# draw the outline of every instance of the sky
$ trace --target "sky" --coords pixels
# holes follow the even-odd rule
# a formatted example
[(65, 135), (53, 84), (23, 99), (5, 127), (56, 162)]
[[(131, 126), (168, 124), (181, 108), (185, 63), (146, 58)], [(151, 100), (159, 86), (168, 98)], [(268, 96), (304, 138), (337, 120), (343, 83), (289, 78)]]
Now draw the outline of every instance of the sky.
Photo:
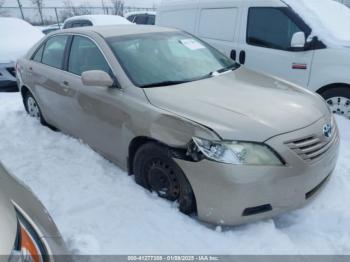
[[(154, 3), (155, 4), (157, 4), (162, 0), (124, 0), (125, 4), (125, 5), (129, 6), (142, 7), (152, 7)], [(91, 6), (101, 6), (101, 4), (102, 0), (70, 0), (76, 5), (87, 3)], [(64, 1), (62, 0), (43, 0), (46, 7), (58, 6), (62, 6)], [(5, 5), (3, 6), (18, 6), (17, 0), (5, 0)], [(20, 1), (24, 7), (30, 6), (34, 6), (32, 4), (32, 0), (20, 0)], [(106, 5), (111, 3), (110, 0), (103, 0), (104, 1)]]

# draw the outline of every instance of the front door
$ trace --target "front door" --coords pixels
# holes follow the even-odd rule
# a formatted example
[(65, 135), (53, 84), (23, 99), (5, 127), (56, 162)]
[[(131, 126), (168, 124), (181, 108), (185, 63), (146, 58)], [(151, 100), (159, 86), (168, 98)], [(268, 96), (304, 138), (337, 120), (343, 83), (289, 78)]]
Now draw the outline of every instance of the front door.
[(305, 51), (293, 51), (291, 47), (292, 36), (297, 32), (304, 32), (306, 37), (310, 36), (311, 30), (289, 7), (271, 7), (251, 6), (245, 8), (245, 14), (243, 22), (244, 26), (241, 33), (241, 39), (242, 47), (238, 56), (238, 60), (245, 66), (256, 71), (262, 72), (276, 76), (304, 87), (308, 86), (312, 60), (314, 51), (313, 50)]
[(70, 134), (80, 138), (86, 143), (109, 159), (118, 162), (126, 161), (120, 150), (122, 135), (121, 134), (126, 115), (124, 111), (123, 94), (121, 90), (117, 88), (111, 88), (96, 86), (86, 86), (82, 84), (81, 76), (83, 72), (91, 70), (99, 70), (104, 71), (113, 76), (108, 63), (104, 56), (96, 44), (90, 39), (84, 36), (74, 36), (71, 46), (66, 72), (62, 73), (62, 78), (67, 84), (70, 91), (75, 97), (68, 106), (70, 113), (68, 126)]

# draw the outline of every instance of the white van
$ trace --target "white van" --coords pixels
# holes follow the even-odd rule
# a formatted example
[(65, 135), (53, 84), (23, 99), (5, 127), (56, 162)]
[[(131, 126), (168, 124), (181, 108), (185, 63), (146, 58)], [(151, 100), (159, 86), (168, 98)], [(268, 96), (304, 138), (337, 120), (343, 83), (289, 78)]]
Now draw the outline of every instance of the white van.
[(195, 35), (209, 43), (244, 66), (253, 70), (277, 76), (321, 94), (327, 101), (333, 112), (350, 118), (350, 9), (339, 3), (331, 0), (191, 0), (163, 0), (157, 12), (156, 25), (179, 28)]

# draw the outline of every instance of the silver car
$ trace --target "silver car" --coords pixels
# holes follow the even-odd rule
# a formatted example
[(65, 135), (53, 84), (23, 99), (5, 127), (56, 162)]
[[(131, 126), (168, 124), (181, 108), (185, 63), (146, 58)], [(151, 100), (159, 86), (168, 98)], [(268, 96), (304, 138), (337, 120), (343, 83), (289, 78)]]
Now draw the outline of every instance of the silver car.
[(173, 29), (149, 26), (125, 26), (86, 27), (86, 28), (66, 30), (48, 36), (31, 50), (24, 59), (19, 60), (18, 81), (26, 110), (32, 116), (38, 118), (41, 122), (81, 139), (105, 157), (134, 175), (137, 183), (171, 201), (178, 201), (180, 210), (186, 214), (197, 213), (200, 219), (212, 223), (232, 225), (253, 221), (303, 206), (316, 196), (326, 183), (336, 165), (339, 142), (337, 127), (332, 115), (321, 97), (287, 82), (251, 71), (241, 67), (206, 43), (186, 33)]
[(0, 253), (1, 261), (55, 261), (55, 255), (60, 255), (66, 259), (70, 259), (68, 251), (58, 230), (47, 211), (41, 203), (28, 188), (8, 173), (0, 163)]

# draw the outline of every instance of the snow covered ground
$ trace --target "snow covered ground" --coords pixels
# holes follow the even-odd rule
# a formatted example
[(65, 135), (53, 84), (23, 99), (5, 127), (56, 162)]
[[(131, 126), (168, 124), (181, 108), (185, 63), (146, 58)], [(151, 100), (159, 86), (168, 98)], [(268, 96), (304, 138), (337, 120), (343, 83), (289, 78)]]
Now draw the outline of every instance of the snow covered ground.
[(135, 184), (133, 179), (82, 143), (61, 133), (51, 131), (27, 116), (23, 108), (19, 94), (10, 94), (0, 93), (0, 159), (11, 172), (25, 182), (39, 197), (52, 215), (69, 247), (76, 253), (85, 254), (268, 254), (350, 254), (350, 121), (337, 117), (342, 139), (341, 152), (338, 166), (327, 187), (314, 202), (302, 209), (271, 219), (248, 225), (228, 228), (217, 228), (203, 224), (196, 220), (179, 213), (174, 205), (151, 194)]

